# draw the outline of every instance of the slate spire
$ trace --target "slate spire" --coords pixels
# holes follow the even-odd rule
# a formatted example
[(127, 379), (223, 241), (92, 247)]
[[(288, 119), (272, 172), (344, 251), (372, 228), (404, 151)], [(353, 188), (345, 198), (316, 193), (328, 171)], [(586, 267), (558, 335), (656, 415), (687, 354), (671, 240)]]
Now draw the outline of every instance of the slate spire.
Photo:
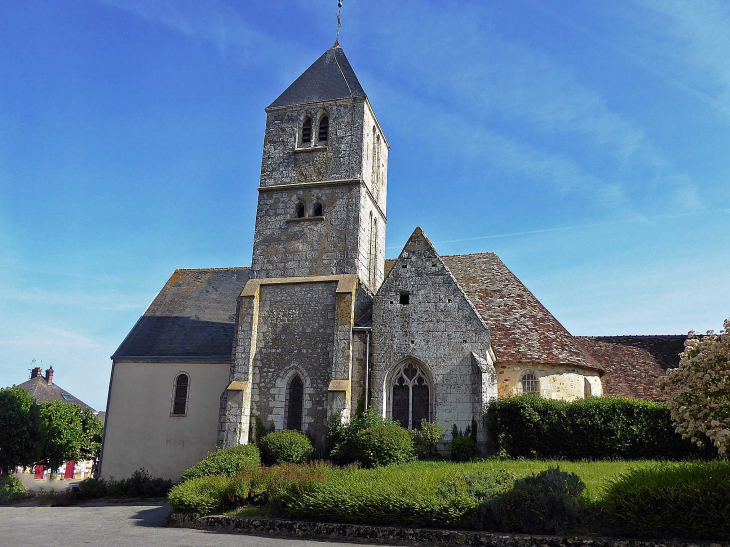
[(339, 44), (335, 44), (318, 59), (283, 92), (267, 109), (349, 98), (367, 97), (343, 50)]

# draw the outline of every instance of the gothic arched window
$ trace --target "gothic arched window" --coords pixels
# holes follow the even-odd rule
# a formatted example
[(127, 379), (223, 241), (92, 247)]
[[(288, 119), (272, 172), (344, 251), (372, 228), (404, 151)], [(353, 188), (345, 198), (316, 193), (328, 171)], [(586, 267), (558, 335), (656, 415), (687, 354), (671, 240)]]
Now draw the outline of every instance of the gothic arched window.
[(306, 146), (310, 145), (312, 137), (312, 121), (311, 117), (307, 116), (303, 123), (302, 129), (302, 133), (301, 146)]
[(304, 395), (304, 386), (302, 378), (299, 374), (295, 374), (291, 379), (287, 388), (286, 401), (286, 429), (300, 431), (302, 430), (302, 422)]
[(318, 138), (318, 143), (326, 144), (328, 140), (329, 122), (328, 116), (325, 115), (321, 118), (319, 123)]
[(430, 386), (424, 371), (413, 362), (407, 362), (395, 370), (391, 383), (391, 400), (392, 418), (407, 430), (420, 429), (422, 420), (430, 420)]
[(173, 402), (171, 415), (176, 416), (186, 416), (187, 412), (188, 395), (189, 385), (189, 376), (185, 373), (181, 372), (175, 378), (173, 390)]
[(528, 371), (521, 376), (520, 383), (521, 391), (523, 394), (530, 393), (540, 393), (540, 384), (538, 379), (534, 372)]
[(323, 207), (322, 203), (318, 202), (316, 202), (313, 207), (313, 216), (318, 217), (324, 216), (323, 215)]
[(301, 218), (305, 217), (305, 204), (300, 201), (296, 203), (295, 210), (295, 214), (296, 218)]

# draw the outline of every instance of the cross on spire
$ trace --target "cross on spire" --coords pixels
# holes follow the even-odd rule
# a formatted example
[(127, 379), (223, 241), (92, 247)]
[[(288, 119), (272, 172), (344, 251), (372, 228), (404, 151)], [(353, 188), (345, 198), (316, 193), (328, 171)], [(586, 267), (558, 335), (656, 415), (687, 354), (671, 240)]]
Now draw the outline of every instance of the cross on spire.
[(336, 37), (335, 46), (339, 46), (339, 36), (341, 24), (341, 9), (343, 4), (343, 0), (338, 0), (337, 26), (337, 33)]

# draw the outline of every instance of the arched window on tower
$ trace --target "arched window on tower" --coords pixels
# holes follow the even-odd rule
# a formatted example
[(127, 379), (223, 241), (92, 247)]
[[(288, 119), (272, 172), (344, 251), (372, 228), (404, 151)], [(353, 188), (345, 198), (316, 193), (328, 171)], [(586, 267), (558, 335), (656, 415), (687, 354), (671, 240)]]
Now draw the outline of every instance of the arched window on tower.
[(368, 278), (369, 284), (371, 289), (374, 290), (374, 278), (375, 258), (374, 254), (375, 248), (375, 223), (373, 213), (371, 210), (369, 219), (370, 221), (370, 234), (368, 254)]
[(175, 379), (173, 389), (172, 416), (186, 416), (187, 410), (189, 383), (189, 377), (185, 372), (180, 372)]
[(307, 116), (304, 120), (302, 128), (302, 132), (301, 145), (302, 147), (311, 145), (312, 133), (312, 121), (311, 117)]
[(374, 185), (378, 182), (378, 156), (379, 154), (378, 149), (379, 141), (379, 137), (376, 126), (373, 126), (372, 149), (372, 179), (371, 184)]
[(289, 383), (286, 396), (287, 401), (286, 406), (286, 429), (300, 431), (302, 430), (302, 422), (304, 395), (304, 386), (302, 378), (299, 374), (294, 374)]
[(305, 216), (305, 205), (302, 201), (298, 201), (295, 207), (295, 214), (296, 218), (304, 218)]
[(328, 139), (329, 123), (329, 119), (327, 115), (326, 115), (321, 118), (319, 123), (318, 138), (318, 143), (325, 145), (327, 144)]
[(322, 203), (318, 202), (316, 202), (313, 207), (313, 216), (318, 217), (322, 217), (323, 215), (323, 207)]
[(531, 371), (527, 371), (522, 374), (520, 381), (521, 394), (534, 393), (540, 394), (540, 382), (535, 373)]
[(430, 386), (425, 372), (414, 362), (409, 361), (397, 368), (393, 375), (391, 383), (391, 412), (393, 420), (397, 421), (403, 427), (409, 430), (421, 428), (422, 420), (430, 420)]

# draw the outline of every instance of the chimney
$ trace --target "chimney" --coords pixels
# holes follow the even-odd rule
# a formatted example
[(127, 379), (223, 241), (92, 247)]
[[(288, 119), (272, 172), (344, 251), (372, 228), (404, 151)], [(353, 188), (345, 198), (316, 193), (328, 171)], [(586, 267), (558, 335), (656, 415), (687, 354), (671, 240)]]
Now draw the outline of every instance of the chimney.
[(52, 367), (48, 368), (50, 369), (46, 369), (46, 374), (45, 379), (48, 385), (50, 385), (52, 384), (53, 372), (54, 372)]
[(34, 367), (31, 371), (31, 379), (40, 376), (42, 371), (41, 367)]

